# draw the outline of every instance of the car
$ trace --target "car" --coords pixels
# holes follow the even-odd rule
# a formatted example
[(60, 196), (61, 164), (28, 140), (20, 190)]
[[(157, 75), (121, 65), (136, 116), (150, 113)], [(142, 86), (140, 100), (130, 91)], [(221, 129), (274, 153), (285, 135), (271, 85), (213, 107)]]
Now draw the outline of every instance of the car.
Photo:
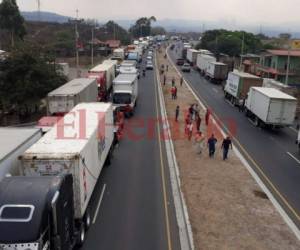
[(191, 67), (188, 63), (184, 63), (181, 68), (183, 72), (190, 72), (191, 71)]
[(180, 66), (184, 65), (185, 62), (183, 58), (179, 58), (176, 60), (176, 64)]
[(147, 61), (152, 61), (152, 56), (147, 56)]
[(146, 65), (146, 69), (149, 70), (153, 70), (154, 66), (153, 68), (153, 63), (148, 61)]

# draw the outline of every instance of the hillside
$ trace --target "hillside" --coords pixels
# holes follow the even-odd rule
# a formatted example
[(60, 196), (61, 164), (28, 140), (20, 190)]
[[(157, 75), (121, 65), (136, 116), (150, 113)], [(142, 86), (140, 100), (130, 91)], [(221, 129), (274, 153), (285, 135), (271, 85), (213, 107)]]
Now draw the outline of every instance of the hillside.
[(38, 21), (49, 22), (66, 23), (71, 18), (66, 16), (65, 16), (54, 13), (41, 11), (39, 16), (39, 12), (38, 11), (28, 12), (24, 11), (22, 12), (21, 13), (23, 17), (24, 17), (26, 21)]

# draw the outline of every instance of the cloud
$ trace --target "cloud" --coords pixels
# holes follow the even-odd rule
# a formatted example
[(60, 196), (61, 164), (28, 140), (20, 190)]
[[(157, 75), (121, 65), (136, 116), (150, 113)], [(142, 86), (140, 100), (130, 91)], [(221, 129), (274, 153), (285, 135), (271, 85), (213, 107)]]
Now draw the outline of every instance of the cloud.
[[(284, 22), (300, 22), (299, 10), (299, 0), (287, 0), (283, 1), (267, 0), (253, 0), (249, 1), (241, 0), (216, 0), (212, 1), (202, 0), (112, 0), (41, 0), (41, 9), (45, 11), (50, 11), (69, 16), (76, 16), (75, 11), (78, 7), (80, 16), (86, 18), (96, 18), (100, 20), (115, 19), (135, 19), (141, 16), (149, 16), (153, 15), (160, 19), (168, 18), (173, 19), (182, 19), (205, 20), (209, 21), (222, 20), (227, 22), (244, 23), (249, 23), (258, 25), (267, 23), (272, 24), (280, 24)], [(21, 10), (37, 10), (37, 5), (36, 0), (17, 0)]]

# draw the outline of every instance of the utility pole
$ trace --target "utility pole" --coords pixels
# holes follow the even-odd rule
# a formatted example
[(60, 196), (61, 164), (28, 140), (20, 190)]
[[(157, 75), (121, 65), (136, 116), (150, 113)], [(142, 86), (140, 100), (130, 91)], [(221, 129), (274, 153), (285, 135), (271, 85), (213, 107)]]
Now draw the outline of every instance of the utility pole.
[(245, 34), (243, 31), (243, 36), (241, 48), (240, 61), (240, 67), (239, 67), (241, 71), (242, 67), (243, 58), (244, 50), (244, 46)]
[(93, 67), (94, 63), (94, 22), (93, 24), (92, 29), (92, 33), (91, 48), (91, 64)]
[(288, 57), (287, 61), (286, 74), (285, 81), (285, 85), (288, 85), (289, 81), (289, 76), (290, 60), (290, 52), (291, 48), (290, 44), (290, 40), (288, 38)]
[(76, 37), (75, 41), (76, 45), (75, 43), (76, 53), (76, 66), (77, 74), (78, 78), (80, 76), (79, 71), (79, 56), (78, 43), (79, 39), (78, 26), (78, 11), (79, 13), (78, 9), (76, 9), (76, 13), (75, 26), (75, 37)]

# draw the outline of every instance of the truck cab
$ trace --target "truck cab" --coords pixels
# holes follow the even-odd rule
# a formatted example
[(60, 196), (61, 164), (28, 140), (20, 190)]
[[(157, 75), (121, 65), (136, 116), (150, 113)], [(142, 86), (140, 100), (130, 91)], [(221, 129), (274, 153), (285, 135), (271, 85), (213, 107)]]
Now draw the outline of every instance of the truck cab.
[(64, 249), (68, 250), (73, 248), (76, 243), (80, 242), (81, 233), (76, 232), (74, 218), (73, 195), (73, 180), (72, 175), (63, 175), (65, 176), (45, 177), (7, 177), (1, 181), (0, 186), (0, 249), (11, 250), (29, 250)]
[(133, 115), (135, 106), (136, 106), (138, 94), (138, 82), (137, 75), (135, 74), (121, 74), (114, 80), (113, 85), (113, 91), (112, 100), (114, 108), (119, 108), (119, 110), (123, 112), (128, 116), (132, 116)]

